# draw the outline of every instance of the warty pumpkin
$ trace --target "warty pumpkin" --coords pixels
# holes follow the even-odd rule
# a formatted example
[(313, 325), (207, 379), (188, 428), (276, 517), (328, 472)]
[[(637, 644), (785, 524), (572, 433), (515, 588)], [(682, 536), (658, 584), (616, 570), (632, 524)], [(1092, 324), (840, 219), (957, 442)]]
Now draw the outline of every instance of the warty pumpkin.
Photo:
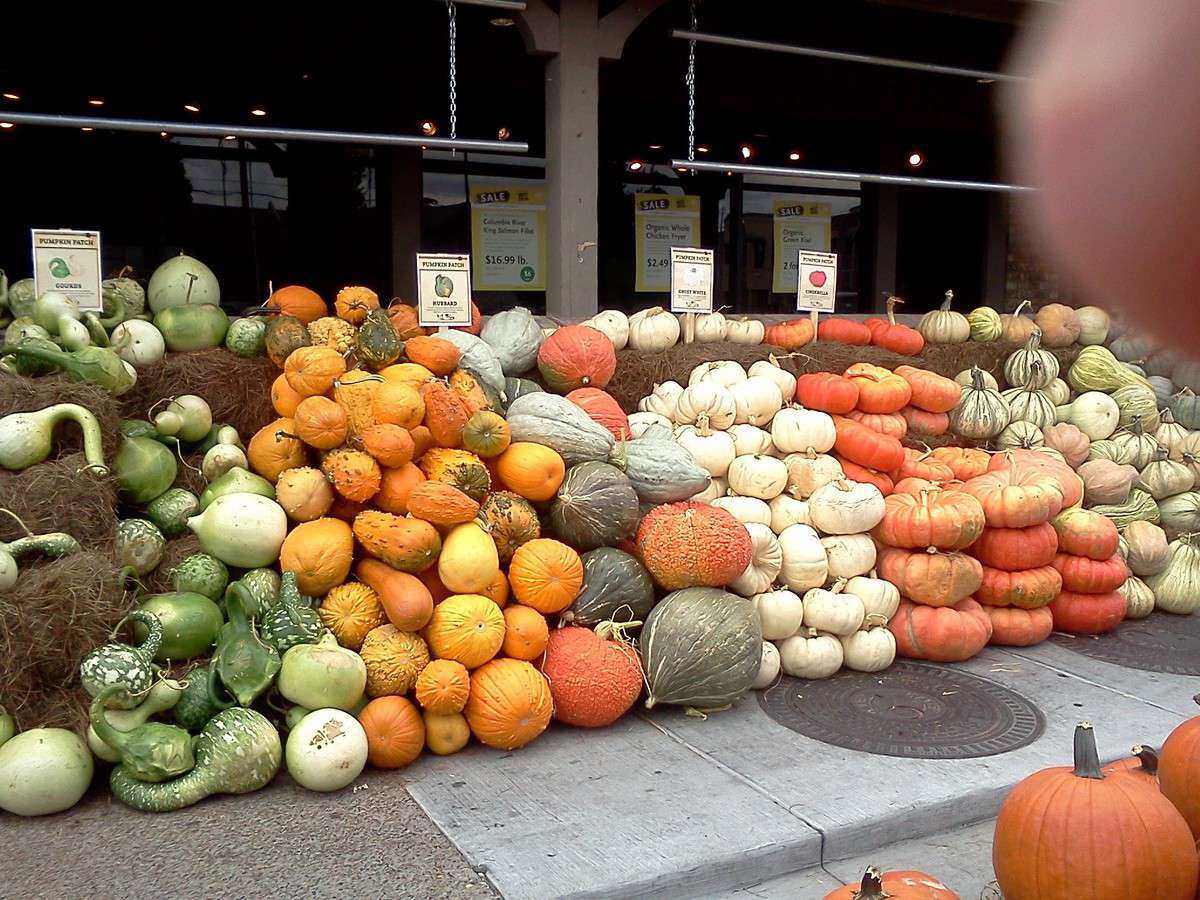
[(404, 695), (412, 689), (420, 672), (428, 665), (430, 658), (428, 649), (423, 639), (416, 633), (401, 630), (389, 623), (377, 627), (368, 632), (358, 652), (367, 667), (367, 679), (366, 692), (368, 696)]
[(457, 368), (461, 354), (459, 348), (449, 341), (435, 336), (417, 336), (408, 340), (405, 345), (404, 353), (408, 360), (424, 367), (437, 376), (448, 376)]
[(895, 317), (895, 306), (905, 301), (893, 296), (887, 299), (887, 318), (876, 327), (871, 329), (872, 341), (875, 345), (902, 355), (918, 355), (925, 346), (925, 339), (920, 331), (907, 325), (897, 323)]
[(985, 565), (1000, 570), (1013, 571), (1050, 565), (1058, 551), (1058, 537), (1051, 523), (1041, 523), (1021, 528), (1000, 528), (986, 527), (969, 551)]
[(288, 356), (297, 348), (311, 345), (311, 339), (305, 324), (295, 317), (287, 315), (279, 315), (273, 317), (267, 328), (265, 339), (265, 346), (268, 356), (275, 365), (282, 369)]
[(375, 370), (383, 368), (395, 362), (400, 356), (404, 346), (387, 316), (381, 309), (370, 310), (358, 331), (356, 354), (358, 361)]
[(425, 710), (438, 715), (444, 715), (461, 712), (465, 705), (469, 694), (470, 684), (470, 676), (466, 667), (456, 660), (448, 659), (433, 659), (418, 675), (415, 686), (415, 695), (418, 701)]
[(514, 493), (506, 491), (497, 491), (487, 495), (480, 509), (479, 518), (486, 526), (496, 546), (500, 562), (508, 567), (514, 553), (523, 544), (540, 536), (540, 522), (536, 511), (527, 500)]
[(868, 363), (855, 363), (846, 369), (845, 376), (857, 384), (859, 389), (858, 410), (869, 413), (895, 413), (908, 404), (911, 398), (912, 389), (905, 379), (888, 369)]
[(463, 431), (472, 414), (464, 398), (445, 381), (435, 379), (422, 384), (420, 389), (425, 408), (424, 424), (429, 428), (436, 444), (441, 447), (456, 448), (461, 446)]
[(561, 612), (569, 607), (581, 590), (583, 581), (583, 563), (577, 552), (561, 542), (546, 538), (538, 538), (523, 543), (513, 554), (508, 573), (511, 590), (516, 601), (547, 615)]
[(539, 736), (548, 726), (553, 710), (551, 691), (544, 676), (528, 662), (510, 659), (497, 659), (487, 663), (472, 673), (470, 694), (464, 713), (473, 734), (484, 744), (495, 749), (509, 751), (524, 746)]
[(491, 476), (484, 462), (469, 451), (440, 447), (434, 447), (421, 456), (418, 464), (428, 480), (439, 481), (454, 486), (477, 502), (481, 502), (491, 487)]
[(380, 489), (382, 474), (379, 464), (368, 453), (350, 449), (339, 449), (326, 454), (321, 465), (321, 470), (330, 481), (337, 493), (349, 500), (358, 503), (365, 503), (375, 496)]
[(408, 499), (415, 488), (426, 481), (424, 473), (413, 462), (397, 467), (381, 467), (380, 488), (372, 499), (372, 505), (385, 512), (401, 516), (408, 513)]
[[(1161, 792), (1180, 812), (1189, 826), (1194, 837), (1200, 839), (1200, 749), (1200, 717), (1193, 717), (1178, 725), (1169, 735), (1160, 752), (1158, 769)], [(1200, 696), (1192, 698), (1200, 704)]]
[(353, 351), (358, 351), (358, 332), (355, 326), (337, 317), (322, 317), (309, 324), (307, 328), (313, 347), (321, 347), (332, 350), (344, 357)]
[(306, 462), (306, 453), (303, 443), (296, 437), (294, 421), (289, 418), (279, 418), (260, 429), (254, 435), (247, 446), (248, 461), (255, 472), (273, 483), (277, 481), (282, 471), (303, 466)]
[(896, 638), (897, 656), (940, 662), (961, 662), (976, 656), (991, 638), (992, 627), (990, 617), (975, 600), (968, 597), (951, 606), (934, 607), (903, 600), (888, 626)]
[(483, 410), (491, 410), (494, 404), (493, 395), (498, 400), (495, 388), (487, 385), (482, 379), (466, 369), (458, 368), (451, 373), (447, 380), (451, 388), (459, 394), (471, 415)]
[(358, 715), (358, 721), (366, 734), (368, 750), (367, 762), (373, 767), (380, 769), (397, 769), (409, 765), (418, 758), (425, 744), (426, 737), (424, 722), (420, 713), (412, 703), (400, 696), (380, 696), (368, 703)]
[(725, 586), (743, 573), (753, 557), (751, 543), (747, 529), (726, 510), (708, 505), (686, 502), (659, 506), (644, 517), (638, 529), (636, 543), (640, 557), (656, 582), (665, 589), (671, 590), (700, 585), (714, 587)]
[(284, 374), (290, 387), (298, 394), (307, 397), (326, 394), (333, 386), (335, 381), (347, 372), (344, 358), (334, 349), (322, 346), (307, 346), (295, 349), (287, 358), (284, 365)]
[(1075, 634), (1100, 634), (1110, 632), (1124, 619), (1127, 602), (1125, 597), (1117, 591), (1100, 594), (1084, 594), (1063, 590), (1049, 605), (1054, 618), (1054, 630)]
[(896, 492), (885, 499), (882, 519), (871, 531), (872, 536), (885, 545), (914, 549), (932, 547), (944, 550), (962, 550), (975, 542), (985, 527), (983, 509), (975, 498), (963, 493), (938, 491), (932, 493), (924, 492), (916, 496)]
[(1102, 594), (1115, 591), (1123, 584), (1130, 573), (1123, 559), (1116, 552), (1109, 559), (1101, 560), (1059, 552), (1052, 564), (1061, 576), (1063, 590), (1079, 593)]
[(291, 418), (304, 397), (292, 389), (288, 382), (285, 374), (281, 373), (273, 380), (270, 392), (270, 397), (274, 410), (280, 417)]
[(1029, 609), (1013, 607), (983, 606), (984, 610), (991, 622), (992, 634), (988, 644), (1000, 646), (1033, 646), (1047, 639), (1053, 630), (1053, 616), (1048, 607)]
[(935, 877), (915, 870), (906, 870), (882, 872), (874, 866), (869, 866), (861, 880), (844, 886), (826, 895), (825, 900), (960, 900), (959, 896)]
[(282, 571), (295, 573), (300, 591), (308, 596), (321, 596), (344, 582), (349, 573), (353, 557), (353, 535), (349, 524), (335, 518), (319, 518), (297, 525), (286, 535), (280, 550), (280, 567)]
[(342, 646), (357, 651), (370, 631), (386, 623), (386, 615), (376, 593), (366, 585), (357, 583), (344, 583), (336, 586), (327, 593), (318, 611), (321, 621), (334, 635)]
[(387, 381), (377, 386), (370, 396), (371, 410), (370, 417), (374, 423), (395, 425), (407, 429), (413, 429), (423, 422), (426, 411), (424, 401), (416, 384)]
[(335, 297), (335, 310), (338, 317), (353, 324), (360, 324), (371, 310), (380, 308), (378, 296), (373, 290), (362, 286), (348, 286), (342, 288)]
[(981, 583), (974, 593), (974, 597), (979, 603), (989, 606), (1012, 606), (1027, 609), (1046, 607), (1060, 592), (1063, 586), (1062, 578), (1054, 566), (1045, 566), (1015, 570), (1002, 570), (984, 566)]
[(475, 522), (468, 522), (454, 527), (445, 538), (438, 560), (438, 576), (448, 589), (460, 594), (476, 594), (491, 585), (499, 569), (498, 554), (494, 543), (485, 529)]
[(354, 569), (354, 574), (359, 581), (374, 590), (389, 622), (402, 631), (417, 632), (426, 626), (433, 612), (433, 599), (427, 587), (415, 576), (397, 570), (378, 560), (368, 558), (359, 561)]
[(293, 423), (297, 437), (306, 444), (319, 450), (331, 450), (342, 445), (346, 441), (348, 423), (347, 416), (343, 408), (333, 401), (323, 396), (308, 396), (297, 405), (293, 419)]
[(983, 573), (982, 565), (975, 559), (962, 552), (912, 551), (884, 546), (879, 549), (876, 561), (878, 575), (896, 586), (904, 597), (924, 605), (944, 607), (952, 606), (975, 592), (981, 584)]
[(551, 448), (531, 442), (514, 442), (498, 458), (496, 465), (500, 479), (508, 489), (530, 501), (543, 502), (553, 499), (565, 475), (565, 464), (563, 458)]
[(334, 382), (334, 400), (346, 410), (348, 418), (348, 436), (357, 437), (368, 427), (376, 423), (373, 411), (373, 396), (384, 382), (381, 376), (355, 369), (349, 371)]
[(410, 519), (387, 513), (373, 510), (365, 510), (356, 516), (353, 525), (353, 532), (359, 543), (368, 554), (401, 571), (412, 573), (419, 573), (430, 567), (437, 558), (441, 548), (441, 540), (435, 527), (418, 519)]
[(795, 397), (797, 402), (809, 409), (839, 414), (847, 414), (857, 407), (859, 395), (859, 388), (856, 382), (842, 375), (831, 373), (809, 373), (800, 376), (797, 380)]
[(383, 467), (396, 468), (409, 464), (414, 457), (415, 445), (411, 434), (408, 430), (394, 424), (375, 424), (365, 429), (360, 437), (363, 449)]
[(602, 623), (594, 633), (591, 629), (574, 626), (556, 629), (546, 643), (545, 658), (541, 667), (549, 682), (554, 704), (554, 717), (558, 720), (577, 727), (605, 727), (620, 718), (635, 704), (642, 691), (642, 672), (637, 653), (631, 644), (618, 638), (613, 640), (611, 627)]
[(501, 455), (511, 445), (511, 433), (505, 420), (497, 413), (487, 410), (481, 410), (474, 413), (464, 425), (462, 433), (462, 447), (484, 459), (494, 458)]
[(408, 512), (415, 517), (443, 527), (463, 524), (472, 521), (479, 512), (480, 504), (451, 485), (433, 481), (424, 481), (416, 486), (408, 497)]
[(530, 607), (518, 604), (504, 608), (505, 634), (501, 652), (507, 657), (529, 661), (537, 660), (545, 652), (549, 636), (549, 631), (545, 616)]
[(280, 474), (275, 487), (275, 499), (293, 521), (300, 522), (308, 522), (326, 515), (334, 503), (334, 491), (321, 471), (306, 466), (286, 470)]
[(468, 669), (475, 669), (494, 657), (502, 646), (505, 630), (503, 612), (490, 599), (476, 594), (455, 594), (438, 603), (424, 632), (431, 654), (438, 658), (456, 660)]
[(389, 318), (398, 336), (404, 341), (426, 334), (426, 330), (419, 325), (419, 317), (417, 309), (413, 305), (402, 302), (397, 298), (391, 302), (386, 311)]
[(314, 290), (298, 285), (289, 285), (274, 290), (265, 304), (267, 309), (276, 311), (282, 315), (293, 317), (306, 325), (327, 314), (328, 310), (326, 303)]

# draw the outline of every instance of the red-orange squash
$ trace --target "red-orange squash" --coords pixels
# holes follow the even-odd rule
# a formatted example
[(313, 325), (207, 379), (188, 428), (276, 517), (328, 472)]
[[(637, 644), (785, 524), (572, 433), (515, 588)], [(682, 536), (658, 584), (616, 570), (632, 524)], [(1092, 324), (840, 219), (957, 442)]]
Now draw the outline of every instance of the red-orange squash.
[(422, 481), (409, 493), (407, 505), (409, 514), (418, 519), (422, 519), (435, 525), (447, 527), (472, 521), (479, 512), (480, 506), (476, 501), (451, 485), (434, 481)]
[(418, 758), (425, 744), (425, 728), (421, 714), (411, 702), (400, 696), (380, 696), (368, 703), (358, 715), (358, 720), (366, 733), (368, 749), (368, 762), (372, 767), (382, 769), (397, 769), (409, 765)]
[(895, 368), (895, 374), (902, 378), (909, 384), (911, 393), (910, 405), (931, 413), (948, 413), (959, 402), (962, 386), (952, 379), (931, 371), (910, 366), (903, 365)]
[(517, 602), (546, 615), (560, 612), (569, 607), (581, 590), (583, 582), (583, 565), (579, 554), (569, 546), (553, 539), (538, 538), (522, 544), (513, 554), (508, 573), (508, 578), (513, 595)]
[(897, 412), (910, 402), (912, 391), (908, 383), (904, 378), (885, 368), (864, 362), (851, 365), (844, 374), (859, 386), (858, 408), (864, 412), (875, 413), (892, 413)]
[(1106, 560), (1118, 552), (1119, 534), (1115, 525), (1106, 515), (1090, 510), (1074, 508), (1064, 510), (1050, 522), (1057, 536), (1058, 548), (1065, 553), (1088, 557), (1095, 560)]
[(1085, 594), (1063, 591), (1049, 605), (1054, 618), (1054, 630), (1075, 634), (1101, 634), (1112, 630), (1124, 619), (1127, 607), (1126, 597), (1117, 592), (1098, 594)]
[(947, 433), (949, 429), (949, 416), (945, 413), (938, 413), (928, 412), (913, 406), (906, 406), (900, 412), (907, 425), (907, 432), (914, 435), (927, 436), (939, 436)]
[(912, 356), (920, 353), (926, 344), (923, 336), (916, 328), (895, 322), (895, 306), (903, 301), (896, 297), (889, 297), (887, 303), (887, 319), (871, 329), (872, 341), (875, 345), (899, 354)]
[(404, 341), (426, 334), (426, 330), (418, 325), (419, 318), (417, 309), (411, 305), (394, 299), (386, 311), (390, 321), (399, 338)]
[(553, 710), (553, 699), (545, 677), (527, 661), (506, 659), (494, 659), (472, 673), (470, 694), (464, 712), (473, 734), (484, 744), (495, 749), (508, 751), (524, 746), (539, 736), (548, 726)]
[(944, 550), (961, 550), (969, 546), (978, 538), (984, 527), (983, 509), (975, 498), (957, 491), (935, 491), (913, 495), (905, 493), (894, 493), (886, 498), (883, 518), (870, 532), (875, 539), (888, 546), (918, 549), (933, 547)]
[(857, 407), (859, 392), (858, 385), (850, 379), (838, 374), (821, 372), (801, 375), (797, 380), (795, 398), (805, 408), (840, 414), (848, 414)]
[(274, 379), (270, 392), (270, 398), (274, 409), (280, 417), (291, 418), (304, 397), (292, 389), (288, 383), (286, 375), (281, 373)]
[(604, 388), (614, 375), (616, 367), (615, 351), (611, 340), (597, 329), (584, 325), (566, 325), (556, 329), (543, 343), (538, 353), (537, 366), (549, 388), (563, 394), (581, 387)]
[(413, 490), (427, 479), (424, 474), (413, 462), (399, 467), (381, 467), (380, 488), (371, 500), (372, 504), (382, 511), (400, 516), (408, 513), (408, 500)]
[(957, 480), (964, 481), (986, 472), (991, 458), (989, 454), (983, 450), (972, 448), (951, 447), (947, 446), (934, 449), (931, 455), (939, 461), (949, 466)]
[(905, 478), (914, 477), (936, 482), (949, 482), (954, 480), (954, 474), (949, 466), (933, 457), (930, 451), (911, 448), (905, 448), (905, 460), (898, 469), (889, 473), (894, 482)]
[(1040, 643), (1048, 638), (1053, 629), (1053, 617), (1049, 608), (1026, 609), (1014, 607), (983, 606), (984, 610), (991, 622), (993, 632), (988, 644), (1002, 646), (1031, 646)]
[(984, 566), (980, 587), (974, 592), (975, 599), (982, 604), (990, 606), (1011, 606), (1027, 609), (1046, 607), (1062, 590), (1062, 579), (1052, 565), (1020, 570), (1007, 571)]
[(425, 408), (424, 424), (428, 427), (437, 445), (448, 448), (461, 447), (463, 431), (472, 414), (461, 394), (456, 391), (446, 382), (439, 380), (432, 380), (421, 385), (421, 394)]
[(897, 656), (941, 662), (961, 662), (976, 656), (991, 638), (992, 627), (990, 617), (977, 602), (968, 597), (951, 606), (937, 607), (923, 605), (903, 600), (888, 625), (896, 639)]
[(696, 586), (722, 587), (728, 584), (744, 572), (752, 559), (752, 545), (746, 527), (724, 509), (700, 503), (684, 502), (656, 507), (644, 517), (638, 529), (636, 543), (639, 556), (659, 586), (667, 590)]
[(340, 449), (328, 453), (322, 461), (321, 469), (338, 493), (346, 499), (356, 503), (365, 503), (373, 498), (380, 490), (382, 474), (379, 464), (366, 452), (348, 449)]
[(847, 480), (874, 485), (886, 497), (894, 491), (894, 481), (885, 473), (861, 466), (840, 455), (834, 454), (835, 458), (841, 466)]
[(1125, 561), (1116, 553), (1106, 560), (1096, 560), (1089, 557), (1058, 553), (1052, 564), (1061, 576), (1063, 589), (1077, 593), (1102, 594), (1114, 591), (1123, 584), (1129, 574)]
[(409, 464), (414, 456), (415, 446), (411, 433), (398, 425), (390, 424), (375, 424), (364, 429), (360, 437), (364, 450), (382, 466), (394, 468)]
[(857, 409), (847, 414), (848, 417), (874, 431), (902, 441), (907, 435), (908, 429), (908, 421), (900, 412), (892, 413), (868, 413)]
[(817, 334), (819, 340), (837, 342), (859, 346), (865, 346), (871, 343), (871, 330), (864, 322), (844, 318), (828, 317), (819, 321)]
[(325, 517), (296, 525), (286, 536), (280, 550), (280, 567), (283, 572), (295, 572), (300, 593), (312, 596), (321, 596), (345, 581), (351, 567), (353, 555), (353, 535), (348, 524), (336, 518)]
[(630, 436), (628, 417), (615, 398), (603, 390), (595, 387), (584, 387), (573, 390), (566, 395), (567, 399), (580, 408), (593, 420), (609, 431), (618, 440), (626, 439)]
[(1057, 536), (1048, 522), (1023, 528), (985, 528), (971, 549), (971, 553), (985, 565), (997, 569), (1012, 571), (1051, 565), (1058, 550)]
[(266, 304), (267, 309), (276, 311), (280, 314), (294, 317), (306, 325), (328, 314), (327, 305), (320, 295), (308, 288), (296, 285), (290, 285), (276, 289), (271, 295)]
[(977, 560), (961, 552), (947, 552), (912, 551), (882, 546), (877, 553), (876, 568), (879, 576), (895, 585), (903, 596), (919, 603), (930, 606), (949, 607), (968, 597), (978, 589), (982, 580), (982, 566)]
[(448, 376), (457, 368), (461, 355), (459, 348), (448, 340), (434, 336), (420, 336), (409, 339), (405, 345), (404, 355), (412, 362), (423, 366), (437, 376)]
[(556, 629), (549, 637), (542, 669), (549, 680), (554, 702), (556, 720), (578, 727), (605, 727), (618, 719), (632, 707), (640, 695), (643, 684), (642, 672), (636, 652), (631, 644), (595, 632), (590, 629), (573, 626)]
[(846, 417), (833, 416), (836, 429), (835, 447), (839, 456), (843, 457), (863, 467), (885, 472), (893, 471), (903, 464), (905, 457), (904, 448), (896, 438), (873, 431), (865, 426)]
[(425, 627), (433, 613), (433, 599), (428, 589), (420, 579), (410, 574), (397, 570), (378, 560), (368, 558), (358, 562), (354, 569), (355, 577), (375, 591), (390, 623), (402, 631), (415, 632)]
[(419, 573), (430, 567), (436, 560), (441, 548), (441, 540), (434, 526), (421, 520), (408, 518), (374, 510), (365, 510), (356, 516), (353, 525), (353, 532), (359, 543), (368, 554), (401, 571), (412, 573)]

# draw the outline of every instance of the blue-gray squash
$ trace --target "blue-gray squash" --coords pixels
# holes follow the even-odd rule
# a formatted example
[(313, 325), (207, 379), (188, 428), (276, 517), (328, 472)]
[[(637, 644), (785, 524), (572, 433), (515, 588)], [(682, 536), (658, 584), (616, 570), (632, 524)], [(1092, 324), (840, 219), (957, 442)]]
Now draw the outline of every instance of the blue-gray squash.
[(465, 369), (478, 378), (503, 399), (505, 388), (505, 375), (494, 349), (480, 338), (464, 331), (450, 330), (445, 332), (440, 332), (436, 335), (453, 343), (460, 351), (459, 367)]
[(547, 521), (552, 535), (580, 551), (614, 545), (633, 534), (639, 521), (638, 496), (629, 479), (613, 465), (600, 462), (585, 462), (571, 467), (566, 473), (551, 507)]
[(535, 365), (538, 352), (544, 339), (542, 330), (528, 308), (516, 307), (489, 317), (483, 326), (480, 338), (493, 349), (505, 376), (518, 376), (531, 370)]
[(510, 403), (507, 418), (513, 441), (528, 441), (552, 447), (569, 466), (588, 461), (606, 461), (615, 443), (612, 433), (597, 423), (580, 408), (562, 396), (544, 392), (527, 394)]
[(642, 501), (660, 504), (686, 500), (708, 487), (710, 480), (708, 472), (699, 467), (687, 448), (670, 439), (644, 433), (640, 438), (617, 444), (612, 455), (612, 463), (624, 471)]
[(614, 547), (605, 546), (581, 554), (584, 567), (584, 585), (570, 607), (560, 615), (560, 622), (592, 628), (604, 621), (627, 622), (642, 622), (653, 606), (655, 597), (653, 582), (648, 572), (635, 557)]

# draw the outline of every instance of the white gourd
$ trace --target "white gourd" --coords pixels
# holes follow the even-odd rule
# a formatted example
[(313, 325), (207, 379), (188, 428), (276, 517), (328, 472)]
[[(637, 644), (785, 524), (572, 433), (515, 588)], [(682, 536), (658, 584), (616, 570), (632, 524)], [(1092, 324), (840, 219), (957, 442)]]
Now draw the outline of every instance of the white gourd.
[(826, 552), (829, 577), (845, 579), (865, 574), (873, 569), (876, 563), (876, 545), (869, 534), (852, 534), (848, 535), (834, 535), (821, 538), (821, 542)]
[(1072, 403), (1056, 408), (1056, 422), (1067, 422), (1076, 426), (1093, 441), (1107, 439), (1116, 431), (1120, 418), (1120, 412), (1116, 403), (1108, 394), (1098, 391), (1088, 391), (1080, 394)]
[(1146, 585), (1154, 592), (1156, 608), (1176, 614), (1191, 614), (1200, 609), (1200, 548), (1193, 545), (1193, 536), (1189, 533), (1171, 541), (1169, 558), (1165, 569), (1161, 573), (1145, 578)]
[(731, 386), (730, 390), (734, 397), (736, 410), (735, 423), (763, 426), (771, 422), (783, 405), (783, 398), (777, 385), (773, 380), (762, 376), (753, 376)]
[(755, 690), (762, 690), (771, 686), (778, 679), (781, 669), (780, 655), (777, 647), (773, 643), (763, 640), (759, 670), (751, 687)]
[(629, 318), (622, 312), (618, 310), (604, 310), (582, 323), (598, 330), (605, 334), (613, 344), (615, 350), (623, 350), (629, 342), (630, 328)]
[[(995, 377), (985, 370), (980, 370), (980, 377), (984, 387), (993, 390), (999, 391), (999, 385)], [(972, 385), (972, 369), (964, 369), (955, 376), (954, 380), (961, 385), (966, 386)]]
[(771, 514), (770, 526), (775, 533), (779, 534), (788, 527), (795, 524), (811, 525), (807, 501), (798, 499), (785, 492), (774, 498), (768, 504)]
[(783, 453), (803, 453), (811, 450), (817, 453), (826, 453), (833, 447), (836, 439), (836, 431), (832, 418), (826, 413), (797, 406), (789, 406), (778, 411), (771, 423), (771, 434), (774, 445)]
[(1133, 620), (1145, 618), (1155, 609), (1155, 594), (1142, 579), (1132, 575), (1117, 589), (1127, 600), (1126, 619)]
[(706, 382), (718, 384), (727, 388), (731, 388), (735, 385), (746, 380), (748, 376), (744, 368), (737, 361), (723, 360), (701, 363), (694, 367), (689, 375), (688, 386)]
[(734, 440), (735, 446), (735, 452), (737, 456), (757, 455), (774, 455), (776, 449), (771, 436), (769, 432), (754, 425), (744, 423), (735, 425), (728, 430)]
[(1071, 392), (1070, 386), (1061, 378), (1056, 378), (1042, 391), (1045, 395), (1055, 407), (1066, 404), (1070, 402)]
[(1167, 536), (1173, 540), (1183, 535), (1200, 532), (1200, 491), (1186, 491), (1162, 499), (1157, 504), (1160, 516), (1159, 521)]
[(978, 440), (986, 440), (995, 437), (1008, 425), (1010, 414), (1007, 405), (998, 391), (987, 387), (983, 377), (984, 371), (976, 366), (972, 371), (972, 384), (963, 387), (959, 400), (949, 414), (950, 429), (956, 434)]
[(726, 430), (733, 424), (736, 410), (733, 397), (727, 388), (712, 382), (692, 384), (682, 391), (677, 401), (674, 420), (679, 424), (697, 424), (720, 430)]
[(727, 483), (724, 478), (711, 478), (708, 486), (702, 491), (694, 495), (689, 499), (693, 502), (710, 503), (719, 498), (726, 496), (728, 488)]
[(811, 451), (804, 453), (792, 453), (783, 458), (788, 470), (788, 482), (786, 491), (796, 497), (806, 500), (818, 489), (831, 482), (844, 479), (844, 472), (838, 460), (826, 454)]
[(852, 670), (868, 673), (882, 671), (893, 664), (896, 654), (896, 643), (894, 635), (886, 626), (886, 621), (880, 616), (867, 616), (862, 629), (840, 638), (843, 646), (845, 667)]
[(766, 377), (774, 381), (781, 393), (784, 403), (788, 403), (795, 396), (796, 384), (797, 379), (793, 374), (780, 366), (776, 356), (772, 354), (765, 360), (759, 360), (753, 363), (748, 370), (749, 377)]
[(694, 336), (696, 343), (711, 343), (725, 341), (727, 332), (727, 322), (725, 317), (719, 310), (708, 314), (698, 314), (695, 319)]
[(809, 498), (809, 511), (814, 525), (820, 532), (830, 535), (850, 535), (869, 531), (882, 521), (885, 510), (885, 500), (878, 488), (871, 484), (850, 481), (843, 478), (826, 484), (816, 489)]
[(764, 501), (770, 500), (782, 493), (788, 482), (788, 469), (782, 460), (768, 456), (739, 456), (734, 459), (728, 469), (727, 478), (731, 489), (734, 493), (747, 497), (754, 497)]
[(953, 298), (953, 291), (946, 291), (944, 301), (939, 309), (925, 313), (918, 325), (918, 330), (929, 344), (953, 344), (966, 342), (970, 337), (970, 325), (966, 316), (949, 308)]
[(629, 345), (632, 349), (649, 352), (662, 352), (675, 345), (680, 338), (680, 326), (675, 316), (659, 306), (637, 312), (629, 317)]
[(746, 318), (727, 320), (727, 339), (732, 342), (742, 344), (761, 344), (765, 336), (765, 326), (763, 321)]
[(666, 417), (658, 413), (652, 412), (639, 412), (629, 415), (628, 419), (631, 436), (635, 438), (640, 437), (644, 431), (652, 425), (658, 425), (665, 428), (673, 429), (674, 423)]
[(750, 597), (768, 590), (775, 581), (782, 567), (782, 550), (776, 536), (767, 523), (752, 522), (744, 524), (750, 536), (752, 551), (751, 559), (746, 569), (730, 583), (729, 587), (733, 592), (746, 597)]
[(1035, 425), (1040, 429), (1056, 423), (1056, 407), (1042, 390), (1025, 388), (1011, 388), (1002, 392), (1001, 396), (1008, 405), (1010, 414), (1010, 424), (1017, 421), (1026, 421)]
[(655, 385), (651, 394), (639, 401), (638, 406), (639, 411), (656, 413), (669, 419), (674, 419), (678, 400), (683, 391), (683, 386), (674, 381), (668, 381), (663, 383)]
[(1167, 448), (1160, 443), (1153, 459), (1143, 468), (1135, 485), (1144, 489), (1157, 501), (1193, 489), (1194, 477), (1192, 470), (1182, 462), (1169, 459)]
[(899, 590), (890, 582), (876, 577), (873, 570), (869, 576), (854, 576), (847, 581), (846, 590), (860, 597), (864, 605), (866, 616), (881, 616), (885, 621), (889, 621), (898, 609), (900, 598)]
[(810, 525), (794, 524), (784, 529), (778, 536), (783, 556), (783, 563), (780, 573), (780, 582), (793, 591), (801, 592), (824, 585), (828, 578), (828, 561), (825, 549), (816, 531)]
[(789, 676), (806, 679), (822, 679), (832, 676), (842, 667), (844, 656), (842, 645), (838, 637), (830, 634), (823, 634), (812, 628), (806, 628), (801, 633), (786, 639), (778, 644), (782, 671)]
[(1098, 307), (1089, 305), (1075, 309), (1076, 315), (1080, 323), (1080, 333), (1077, 340), (1082, 346), (1100, 345), (1104, 344), (1108, 336), (1110, 325), (1110, 318), (1106, 311)]
[(1004, 376), (1009, 386), (1039, 389), (1047, 386), (1059, 376), (1060, 365), (1053, 353), (1040, 347), (1041, 339), (1040, 331), (1034, 330), (1025, 345), (1012, 353), (1004, 363)]
[(725, 475), (736, 454), (733, 439), (727, 432), (689, 426), (682, 426), (676, 436), (676, 441), (688, 450), (699, 467), (707, 471), (714, 477), (721, 477)]
[(1128, 458), (1128, 462), (1140, 471), (1146, 467), (1156, 455), (1159, 445), (1152, 435), (1146, 433), (1142, 428), (1139, 420), (1135, 420), (1129, 428), (1121, 430), (1114, 435), (1112, 440)]
[(816, 588), (809, 590), (803, 597), (803, 625), (839, 636), (852, 634), (863, 625), (865, 617), (865, 608), (861, 598), (844, 590), (846, 582), (839, 580), (830, 589)]
[(763, 501), (754, 497), (733, 495), (729, 495), (711, 500), (711, 505), (724, 509), (745, 526), (754, 523), (761, 524), (769, 527), (771, 515), (769, 506)]
[(771, 641), (783, 640), (797, 633), (803, 624), (804, 607), (801, 596), (791, 590), (777, 589), (756, 594), (749, 599), (758, 614), (764, 639)]
[(1003, 450), (1016, 448), (1031, 449), (1039, 449), (1044, 447), (1045, 438), (1044, 437), (1043, 428), (1029, 421), (1012, 421), (994, 440), (995, 445), (998, 450)]

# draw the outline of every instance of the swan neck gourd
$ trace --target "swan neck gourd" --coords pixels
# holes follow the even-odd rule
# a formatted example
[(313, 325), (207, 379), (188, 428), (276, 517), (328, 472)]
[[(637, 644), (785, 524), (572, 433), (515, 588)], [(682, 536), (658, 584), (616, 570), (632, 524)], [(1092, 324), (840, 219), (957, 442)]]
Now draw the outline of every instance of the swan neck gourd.
[(56, 425), (64, 421), (75, 421), (83, 432), (84, 453), (88, 464), (100, 474), (107, 474), (103, 451), (100, 425), (95, 416), (82, 405), (62, 402), (34, 412), (13, 413), (0, 419), (0, 467), (11, 470), (21, 470), (48, 459), (53, 449), (53, 432)]

